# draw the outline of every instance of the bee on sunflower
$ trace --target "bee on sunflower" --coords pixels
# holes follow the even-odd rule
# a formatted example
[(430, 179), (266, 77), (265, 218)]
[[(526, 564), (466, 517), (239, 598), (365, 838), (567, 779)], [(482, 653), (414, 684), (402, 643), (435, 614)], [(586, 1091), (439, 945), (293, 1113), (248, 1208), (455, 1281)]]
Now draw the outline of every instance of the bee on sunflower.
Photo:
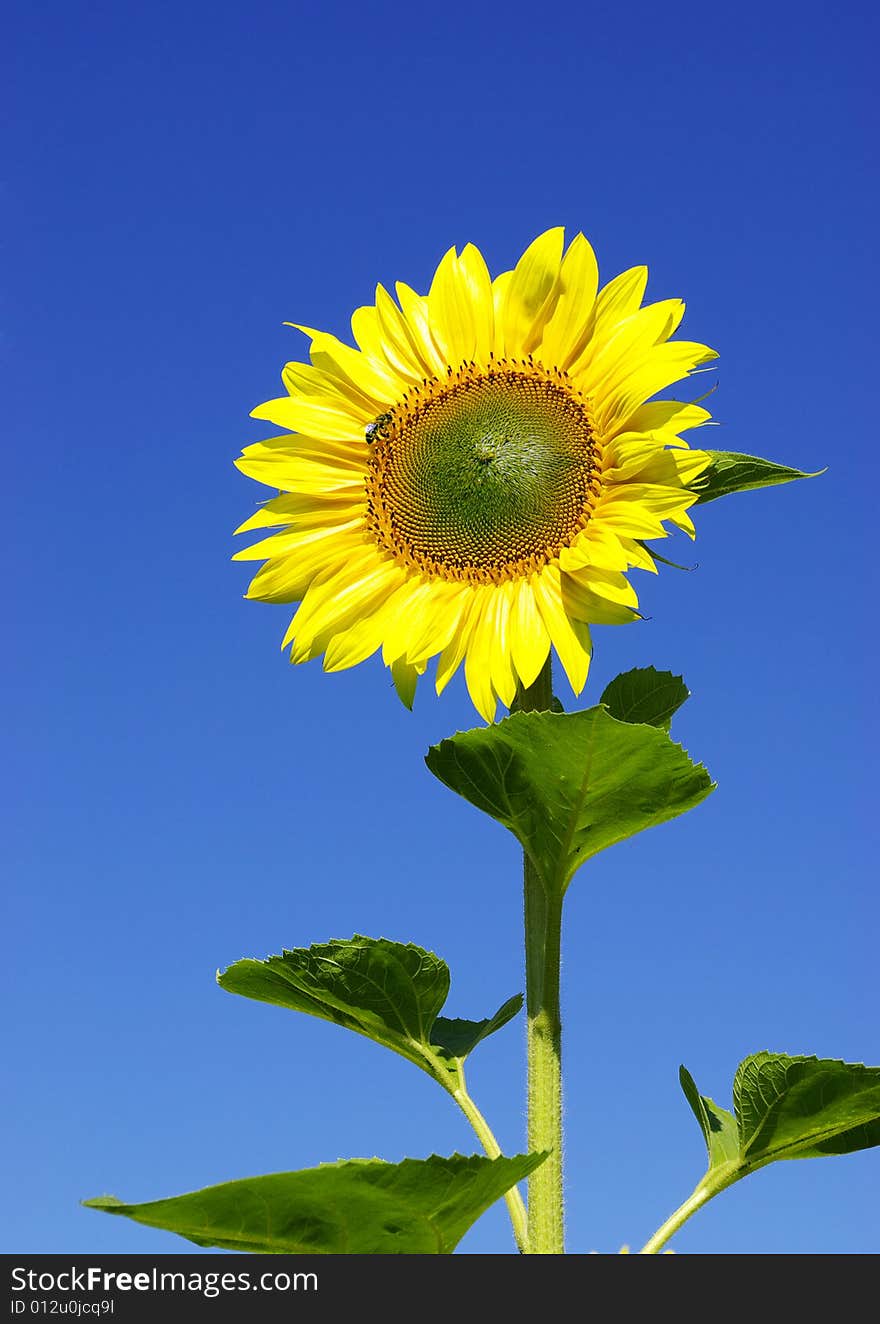
[(685, 309), (677, 298), (642, 306), (648, 271), (642, 266), (625, 271), (600, 289), (595, 252), (581, 233), (565, 248), (561, 227), (536, 237), (512, 269), (492, 278), (481, 253), (471, 244), (443, 255), (426, 296), (397, 282), (397, 301), (380, 285), (373, 305), (357, 309), (351, 319), (356, 348), (308, 327), (311, 363), (288, 363), (282, 372), (287, 395), (260, 405), (252, 414), (287, 431), (246, 448), (236, 464), (245, 474), (279, 491), (236, 531), (276, 530), (234, 558), (265, 561), (248, 588), (249, 599), (299, 604), (283, 641), (295, 663), (321, 656), (328, 672), (354, 666), (380, 649), (402, 700), (411, 705), (418, 679), (436, 656), (436, 689), (439, 695), (463, 662), (470, 699), (486, 722), (536, 680), (553, 648), (575, 693), (585, 685), (591, 657), (590, 624), (621, 624), (638, 618), (636, 593), (626, 576), (631, 567), (657, 571), (645, 541), (667, 536), (670, 524), (694, 536), (688, 508), (699, 499), (693, 482), (712, 464), (709, 453), (690, 448), (681, 435), (711, 419), (701, 405), (652, 398), (718, 355), (703, 344), (672, 339)]

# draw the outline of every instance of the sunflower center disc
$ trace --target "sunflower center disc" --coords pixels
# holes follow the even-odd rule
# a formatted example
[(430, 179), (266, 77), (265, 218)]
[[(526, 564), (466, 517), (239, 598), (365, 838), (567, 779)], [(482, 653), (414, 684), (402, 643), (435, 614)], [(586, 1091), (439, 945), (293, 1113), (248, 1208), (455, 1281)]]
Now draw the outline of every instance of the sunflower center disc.
[(586, 401), (563, 375), (529, 362), (500, 362), (490, 369), (466, 367), (407, 396), (372, 430), (367, 474), (368, 524), (380, 545), (429, 572), (448, 579), (496, 582), (540, 568), (567, 546), (587, 523), (597, 486), (598, 459)]

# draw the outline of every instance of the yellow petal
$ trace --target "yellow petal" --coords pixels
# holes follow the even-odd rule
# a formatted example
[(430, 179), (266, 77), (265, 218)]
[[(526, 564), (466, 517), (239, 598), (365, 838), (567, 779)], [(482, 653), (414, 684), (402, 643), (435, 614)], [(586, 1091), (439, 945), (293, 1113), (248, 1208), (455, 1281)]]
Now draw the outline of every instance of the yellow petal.
[(384, 346), (377, 311), (374, 305), (362, 305), (354, 310), (350, 320), (353, 337), (359, 349), (368, 356), (378, 359), (384, 358)]
[[(676, 487), (689, 484), (713, 462), (708, 452), (686, 448), (666, 449), (652, 440), (629, 433), (615, 439), (613, 446), (607, 448), (609, 458), (615, 459), (616, 463), (603, 472), (603, 482), (607, 485), (634, 481)], [(653, 435), (662, 437), (662, 433)]]
[(699, 450), (677, 450), (672, 452), (673, 458), (679, 481), (686, 486), (690, 486), (713, 462), (712, 456), (707, 452)]
[(440, 695), (455, 673), (465, 655), (472, 632), (475, 615), (475, 609), (479, 607), (478, 591), (474, 591), (470, 596), (456, 624), (453, 634), (441, 652), (438, 660), (435, 683), (436, 694)]
[(571, 572), (564, 578), (572, 584), (577, 585), (596, 596), (633, 611), (638, 607), (638, 597), (632, 586), (622, 573), (593, 566), (587, 566)]
[(677, 527), (688, 535), (693, 540), (696, 535), (696, 530), (690, 517), (686, 511), (668, 515), (669, 522)]
[(459, 270), (466, 289), (473, 315), (474, 343), (473, 357), (478, 364), (484, 365), (488, 363), (490, 353), (494, 348), (494, 309), (491, 277), (481, 252), (473, 244), (466, 244), (458, 260)]
[(579, 233), (575, 236), (561, 263), (558, 298), (552, 313), (543, 329), (539, 357), (547, 365), (563, 368), (581, 352), (585, 343), (598, 287), (598, 266), (594, 252), (584, 235)]
[(553, 309), (559, 293), (559, 278), (564, 236), (563, 227), (555, 227), (538, 236), (525, 251), (517, 263), (507, 288), (503, 314), (505, 352), (511, 356), (520, 357), (530, 352), (540, 341), (541, 332)]
[(578, 383), (597, 405), (610, 393), (622, 378), (628, 375), (631, 363), (642, 361), (652, 347), (665, 341), (679, 323), (684, 310), (684, 302), (674, 299), (645, 306), (621, 321), (601, 347), (597, 347), (588, 368), (577, 376)]
[(490, 675), (493, 689), (502, 703), (509, 708), (513, 702), (517, 687), (517, 680), (513, 670), (510, 645), (510, 616), (514, 593), (514, 585), (510, 581), (496, 586), (491, 606), (493, 618), (490, 646)]
[(507, 299), (507, 292), (513, 276), (513, 271), (506, 271), (495, 277), (492, 283), (494, 337), (494, 357), (503, 357), (506, 352), (504, 328), (504, 311)]
[(443, 650), (453, 637), (469, 607), (473, 593), (472, 585), (439, 581), (435, 581), (432, 586), (432, 598), (430, 606), (422, 611), (420, 618), (413, 622), (413, 632), (407, 651), (407, 661), (416, 664), (423, 663)]
[(455, 367), (472, 359), (475, 351), (476, 334), (469, 290), (462, 276), (455, 249), (449, 248), (437, 268), (428, 296), (428, 314), (430, 319), (432, 336), (448, 365)]
[(491, 671), (492, 638), (495, 621), (493, 608), (495, 599), (494, 586), (485, 586), (478, 590), (479, 595), (474, 608), (474, 625), (465, 656), (465, 676), (467, 688), (475, 707), (488, 723), (493, 723), (497, 706), (497, 698), (492, 686)]
[(369, 356), (345, 344), (326, 332), (315, 335), (311, 345), (310, 356), (314, 365), (341, 383), (347, 396), (358, 394), (373, 415), (382, 411), (383, 406), (393, 403), (399, 398), (405, 385), (390, 368)]
[(244, 459), (269, 459), (274, 456), (291, 457), (304, 457), (332, 464), (340, 463), (344, 466), (362, 468), (365, 458), (365, 439), (354, 441), (311, 437), (303, 433), (287, 433), (245, 446), (242, 453)]
[(657, 574), (658, 570), (656, 563), (647, 548), (638, 541), (623, 536), (619, 539), (622, 549), (626, 552), (627, 566), (635, 566), (650, 573)]
[(716, 352), (703, 345), (691, 342), (671, 341), (652, 348), (642, 361), (633, 363), (626, 374), (608, 394), (596, 410), (597, 423), (607, 438), (620, 430), (633, 411), (654, 394), (689, 374), (699, 365), (718, 357)]
[(423, 575), (415, 575), (407, 579), (388, 602), (388, 617), (383, 642), (383, 659), (387, 666), (399, 658), (406, 657), (408, 661), (412, 661), (410, 654), (412, 645), (424, 631), (424, 620), (434, 615), (437, 597), (436, 582)]
[[(511, 666), (509, 629), (510, 608), (513, 598), (513, 583), (509, 583), (481, 588), (479, 613), (468, 649), (466, 664), (466, 677), (469, 690), (479, 711), (489, 721), (494, 719), (496, 696), (509, 708), (516, 694), (516, 679)], [(476, 695), (480, 695), (480, 703), (476, 702)]]
[(556, 304), (541, 335), (540, 359), (551, 368), (562, 368), (578, 355), (584, 347), (599, 281), (599, 271), (594, 251), (581, 233), (575, 235), (562, 261)]
[(402, 282), (397, 282), (395, 287), (403, 315), (407, 324), (409, 333), (418, 348), (420, 358), (427, 364), (429, 369), (428, 376), (444, 376), (447, 364), (432, 335), (427, 299), (416, 294), (409, 286)]
[(625, 550), (618, 535), (600, 521), (592, 518), (586, 529), (570, 547), (561, 549), (559, 559), (560, 568), (564, 571), (569, 572), (585, 566), (595, 565), (608, 570), (625, 570), (629, 564)]
[(712, 414), (697, 404), (688, 404), (676, 401), (654, 401), (641, 405), (626, 421), (627, 428), (635, 432), (653, 433), (666, 431), (676, 438), (681, 432), (703, 425), (711, 420)]
[(608, 529), (616, 534), (633, 538), (648, 539), (663, 537), (666, 533), (661, 520), (636, 503), (621, 501), (607, 507), (602, 513), (601, 518)]
[(371, 411), (361, 410), (355, 417), (346, 402), (340, 397), (338, 405), (331, 405), (315, 397), (286, 396), (263, 403), (251, 411), (251, 416), (300, 433), (305, 433), (317, 438), (363, 441), (366, 426), (375, 415)]
[(289, 492), (313, 492), (318, 496), (332, 492), (347, 492), (352, 499), (364, 489), (364, 471), (353, 467), (333, 464), (322, 464), (310, 459), (292, 456), (274, 455), (267, 458), (253, 458), (243, 457), (234, 463), (246, 475), (277, 489)]
[(602, 479), (603, 487), (627, 482), (644, 470), (653, 468), (658, 475), (665, 475), (668, 481), (674, 482), (677, 473), (672, 451), (668, 451), (650, 436), (628, 432), (615, 437), (604, 449)]
[(290, 638), (295, 637), (297, 650), (309, 649), (318, 636), (326, 635), (328, 639), (350, 625), (359, 616), (375, 610), (402, 580), (406, 572), (391, 559), (382, 559), (376, 546), (357, 549), (346, 556), (341, 568), (337, 562), (323, 575), (313, 580), (294, 620)]
[[(282, 379), (290, 394), (298, 396), (304, 396), (317, 402), (344, 407), (349, 406), (350, 402), (346, 394), (340, 391), (340, 385), (336, 376), (313, 364), (296, 361), (290, 361), (285, 364), (282, 370)], [(311, 337), (319, 337), (322, 333), (316, 331), (310, 332), (307, 328), (297, 327), (296, 329), (305, 330)]]
[(597, 353), (602, 349), (616, 326), (639, 308), (646, 286), (648, 273), (646, 266), (637, 266), (622, 273), (607, 284), (598, 294), (583, 348), (566, 366), (573, 376), (586, 371)]
[(324, 671), (333, 672), (343, 670), (359, 664), (375, 653), (381, 645), (384, 619), (384, 611), (382, 605), (378, 610), (356, 621), (346, 629), (332, 635), (326, 646), (323, 667)]
[(584, 622), (595, 624), (624, 624), (638, 619), (637, 613), (631, 608), (610, 601), (606, 598), (599, 596), (572, 576), (562, 575), (561, 591), (563, 608), (568, 616)]
[(595, 324), (595, 332), (604, 339), (612, 327), (638, 309), (641, 304), (647, 284), (648, 270), (645, 265), (638, 265), (623, 272), (609, 282), (598, 295)]
[(652, 484), (627, 483), (605, 492), (596, 504), (593, 517), (608, 528), (619, 534), (641, 539), (665, 536), (662, 519), (677, 520), (684, 511), (698, 499), (697, 494), (681, 488), (670, 488)]
[(423, 378), (424, 372), (418, 369), (412, 355), (399, 350), (395, 341), (388, 333), (375, 304), (357, 308), (351, 318), (352, 332), (357, 343), (366, 356), (383, 365), (393, 379), (402, 383), (414, 384)]
[(363, 529), (367, 511), (365, 503), (347, 500), (345, 504), (334, 504), (326, 499), (317, 500), (296, 494), (297, 499), (310, 501), (308, 509), (283, 518), (264, 510), (258, 511), (257, 515), (246, 521), (234, 531), (236, 535), (275, 527), (278, 531), (291, 530), (306, 531), (345, 525), (352, 521), (357, 521)]
[(698, 494), (680, 486), (668, 486), (653, 482), (643, 483), (634, 482), (623, 485), (619, 490), (622, 499), (635, 502), (663, 518), (687, 509), (698, 500)]
[(350, 534), (363, 529), (363, 520), (355, 519), (344, 523), (313, 529), (290, 529), (277, 533), (233, 554), (232, 561), (260, 560), (275, 557), (298, 555), (312, 545), (326, 539), (345, 538), (347, 546)]
[[(266, 563), (252, 580), (244, 597), (250, 600), (282, 604), (297, 602), (301, 600), (307, 590), (313, 574), (318, 572), (290, 558), (281, 558)], [(328, 560), (334, 559), (332, 552), (329, 558), (325, 555), (324, 559), (318, 562), (318, 569), (324, 569)]]
[(365, 505), (361, 502), (352, 502), (351, 497), (334, 494), (318, 497), (297, 493), (273, 498), (261, 504), (258, 509), (235, 530), (235, 534), (274, 527), (306, 523), (312, 525), (335, 522), (342, 522), (364, 511)]
[[(313, 406), (320, 406), (346, 413), (360, 424), (365, 417), (373, 417), (376, 411), (376, 402), (355, 383), (344, 375), (338, 367), (332, 366), (326, 358), (322, 361), (318, 354), (318, 361), (306, 364), (294, 361), (286, 363), (282, 371), (282, 379), (290, 395)], [(310, 333), (313, 337), (313, 351), (315, 340), (319, 342), (324, 334), (316, 331)], [(358, 351), (350, 350), (353, 355)]]
[(591, 644), (589, 630), (586, 624), (568, 616), (563, 605), (561, 574), (557, 566), (549, 565), (532, 579), (536, 602), (558, 656), (574, 693), (579, 694), (585, 685), (591, 658)]
[(432, 364), (423, 354), (418, 340), (395, 302), (382, 285), (376, 287), (376, 312), (385, 346), (386, 357), (404, 379), (418, 382), (433, 373)]
[(302, 599), (312, 583), (328, 570), (332, 572), (358, 548), (362, 540), (349, 535), (342, 539), (338, 536), (313, 541), (295, 556), (284, 556), (270, 559), (256, 574), (250, 584), (246, 595), (247, 599), (288, 604)]
[(551, 643), (550, 636), (538, 608), (531, 581), (527, 579), (521, 579), (515, 583), (508, 624), (511, 656), (516, 672), (522, 685), (527, 688), (536, 680), (547, 658)]

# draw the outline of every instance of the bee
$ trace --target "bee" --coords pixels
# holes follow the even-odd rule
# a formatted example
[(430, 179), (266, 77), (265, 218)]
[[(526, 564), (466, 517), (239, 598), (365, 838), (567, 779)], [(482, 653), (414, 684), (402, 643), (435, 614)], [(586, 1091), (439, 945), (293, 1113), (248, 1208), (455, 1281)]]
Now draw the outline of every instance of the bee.
[(365, 432), (365, 439), (368, 445), (379, 439), (382, 439), (387, 436), (387, 430), (392, 421), (392, 415), (386, 412), (381, 414), (366, 427)]

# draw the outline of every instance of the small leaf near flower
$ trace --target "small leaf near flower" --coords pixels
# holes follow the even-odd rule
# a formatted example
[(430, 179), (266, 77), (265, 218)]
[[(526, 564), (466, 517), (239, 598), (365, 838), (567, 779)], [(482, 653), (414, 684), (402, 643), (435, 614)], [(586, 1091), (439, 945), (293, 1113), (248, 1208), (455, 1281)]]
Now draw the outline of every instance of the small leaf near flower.
[(706, 454), (712, 456), (712, 465), (692, 483), (693, 491), (698, 491), (698, 504), (704, 504), (726, 495), (789, 482), (798, 479), (820, 476), (825, 470), (809, 472), (783, 465), (755, 456), (731, 452), (707, 450)]
[(600, 699), (611, 715), (620, 721), (653, 725), (669, 730), (672, 717), (690, 695), (681, 676), (647, 667), (634, 669), (619, 675), (607, 685)]

